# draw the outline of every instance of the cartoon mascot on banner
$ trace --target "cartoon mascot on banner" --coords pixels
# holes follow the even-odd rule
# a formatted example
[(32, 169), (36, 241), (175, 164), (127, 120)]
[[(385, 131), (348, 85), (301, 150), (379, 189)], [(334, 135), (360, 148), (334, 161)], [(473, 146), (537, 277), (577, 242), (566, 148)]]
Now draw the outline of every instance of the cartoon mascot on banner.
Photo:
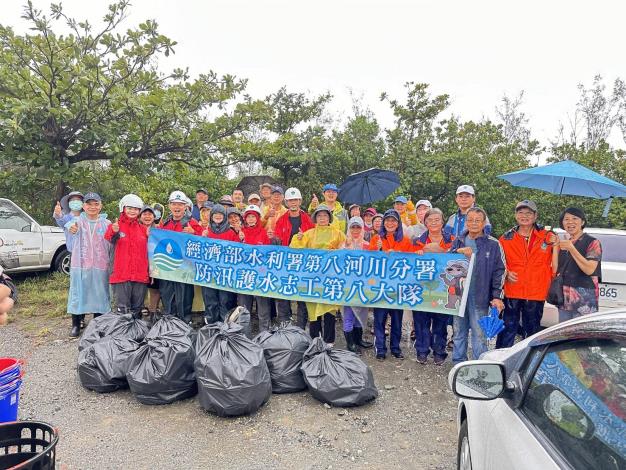
[(457, 302), (460, 303), (463, 293), (464, 284), (468, 273), (469, 263), (464, 260), (449, 260), (444, 273), (439, 276), (443, 281), (447, 287), (447, 302), (444, 308), (451, 309), (457, 309)]

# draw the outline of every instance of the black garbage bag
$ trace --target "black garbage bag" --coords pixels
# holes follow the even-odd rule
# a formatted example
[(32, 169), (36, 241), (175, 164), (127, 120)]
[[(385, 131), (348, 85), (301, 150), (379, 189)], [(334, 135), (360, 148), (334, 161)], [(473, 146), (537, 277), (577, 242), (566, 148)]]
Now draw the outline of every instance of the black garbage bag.
[(78, 375), (83, 387), (101, 393), (111, 392), (128, 387), (126, 375), (130, 358), (141, 345), (135, 341), (127, 338), (108, 336), (99, 340), (79, 353), (78, 360)]
[(302, 375), (301, 368), (304, 354), (311, 344), (311, 338), (304, 330), (290, 323), (281, 323), (278, 327), (259, 333), (253, 341), (263, 348), (265, 357), (270, 373), (273, 393), (290, 393), (304, 390), (307, 386)]
[(245, 336), (241, 325), (220, 322), (208, 325), (199, 330), (196, 345), (196, 358), (194, 363), (198, 385), (198, 396), (200, 404), (204, 409), (223, 417), (247, 414), (255, 412), (269, 399), (272, 391), (271, 379), (262, 348)]
[(326, 345), (320, 337), (313, 340), (309, 348), (304, 354), (303, 363), (301, 368), (304, 378), (313, 397), (330, 405), (343, 407), (352, 406), (358, 406), (376, 398), (378, 394), (371, 369), (354, 353), (346, 350), (336, 349)]
[(192, 338), (192, 329), (183, 321), (171, 315), (165, 315), (156, 322), (145, 338), (145, 343), (135, 353), (131, 358), (126, 376), (132, 392), (141, 403), (154, 405), (171, 403), (175, 401), (191, 397), (197, 393), (197, 387), (193, 365), (194, 353)]
[(240, 306), (233, 308), (233, 310), (227, 314), (225, 322), (228, 323), (233, 323), (237, 324), (241, 326), (243, 332), (248, 339), (252, 339), (251, 316), (249, 311), (246, 307)]
[(78, 344), (78, 350), (81, 351), (90, 346), (100, 339), (108, 335), (109, 331), (121, 320), (121, 315), (115, 312), (110, 312), (101, 315), (98, 317), (91, 320), (87, 325), (82, 334)]
[[(79, 343), (79, 352), (97, 341), (101, 338), (109, 336), (122, 337), (139, 342), (143, 341), (144, 338), (150, 329), (147, 322), (141, 319), (137, 319), (131, 314), (123, 314), (110, 312), (102, 315), (92, 320), (88, 325), (83, 334)], [(93, 328), (90, 328), (93, 323)]]

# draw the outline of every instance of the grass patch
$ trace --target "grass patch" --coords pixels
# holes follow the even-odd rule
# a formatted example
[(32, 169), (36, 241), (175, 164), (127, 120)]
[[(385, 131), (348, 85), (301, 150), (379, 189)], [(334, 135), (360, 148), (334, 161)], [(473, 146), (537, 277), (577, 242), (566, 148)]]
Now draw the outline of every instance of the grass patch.
[(69, 276), (59, 273), (46, 273), (42, 274), (30, 275), (21, 279), (16, 276), (14, 278), (18, 291), (18, 301), (11, 315), (28, 318), (35, 317), (56, 318), (65, 316), (67, 311), (67, 302), (69, 286)]

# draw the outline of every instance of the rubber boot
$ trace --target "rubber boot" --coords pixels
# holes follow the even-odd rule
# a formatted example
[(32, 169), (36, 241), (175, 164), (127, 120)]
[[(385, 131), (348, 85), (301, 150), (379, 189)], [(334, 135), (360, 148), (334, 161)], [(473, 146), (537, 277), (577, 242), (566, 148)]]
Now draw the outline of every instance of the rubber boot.
[(354, 341), (354, 336), (353, 331), (347, 332), (344, 331), (345, 340), (346, 340), (347, 349), (350, 351), (358, 354), (359, 352), (357, 347)]
[(364, 341), (363, 338), (363, 329), (359, 327), (354, 327), (353, 330), (353, 335), (355, 344), (360, 347), (366, 349), (372, 348), (373, 347), (373, 343), (372, 342)]
[(70, 333), (69, 336), (73, 338), (77, 338), (80, 334), (81, 322), (81, 315), (71, 315), (72, 317), (72, 328)]

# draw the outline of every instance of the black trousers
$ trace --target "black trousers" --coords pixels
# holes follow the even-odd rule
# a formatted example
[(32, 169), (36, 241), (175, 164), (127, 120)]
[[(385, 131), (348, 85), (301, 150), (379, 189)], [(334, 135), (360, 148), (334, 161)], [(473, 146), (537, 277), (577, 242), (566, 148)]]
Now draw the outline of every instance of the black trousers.
[(204, 312), (204, 316), (207, 323), (223, 322), (230, 310), (236, 307), (236, 294), (232, 292), (223, 290), (215, 289), (208, 287), (202, 287), (201, 290), (205, 308)]
[(147, 284), (138, 282), (128, 281), (129, 282), (116, 283), (111, 285), (115, 299), (116, 307), (121, 311), (126, 311), (134, 313), (138, 313), (143, 308), (147, 289)]
[(540, 330), (540, 326), (545, 301), (518, 299), (513, 299), (505, 298), (504, 302), (505, 308), (503, 312), (504, 330), (498, 334), (496, 342), (496, 348), (505, 348), (513, 346), (518, 329), (521, 317), (523, 336), (525, 338), (534, 334)]
[[(329, 313), (325, 313), (322, 317), (318, 317), (316, 321), (311, 321), (309, 325), (309, 330), (311, 338), (315, 338), (322, 335), (324, 342), (329, 343), (335, 343), (335, 328), (336, 320), (335, 315)], [(323, 334), (322, 331), (322, 324), (323, 326)]]
[(174, 315), (187, 323), (191, 320), (191, 316), (194, 292), (194, 285), (179, 282), (164, 280), (160, 280), (159, 289), (164, 309), (162, 313)]

